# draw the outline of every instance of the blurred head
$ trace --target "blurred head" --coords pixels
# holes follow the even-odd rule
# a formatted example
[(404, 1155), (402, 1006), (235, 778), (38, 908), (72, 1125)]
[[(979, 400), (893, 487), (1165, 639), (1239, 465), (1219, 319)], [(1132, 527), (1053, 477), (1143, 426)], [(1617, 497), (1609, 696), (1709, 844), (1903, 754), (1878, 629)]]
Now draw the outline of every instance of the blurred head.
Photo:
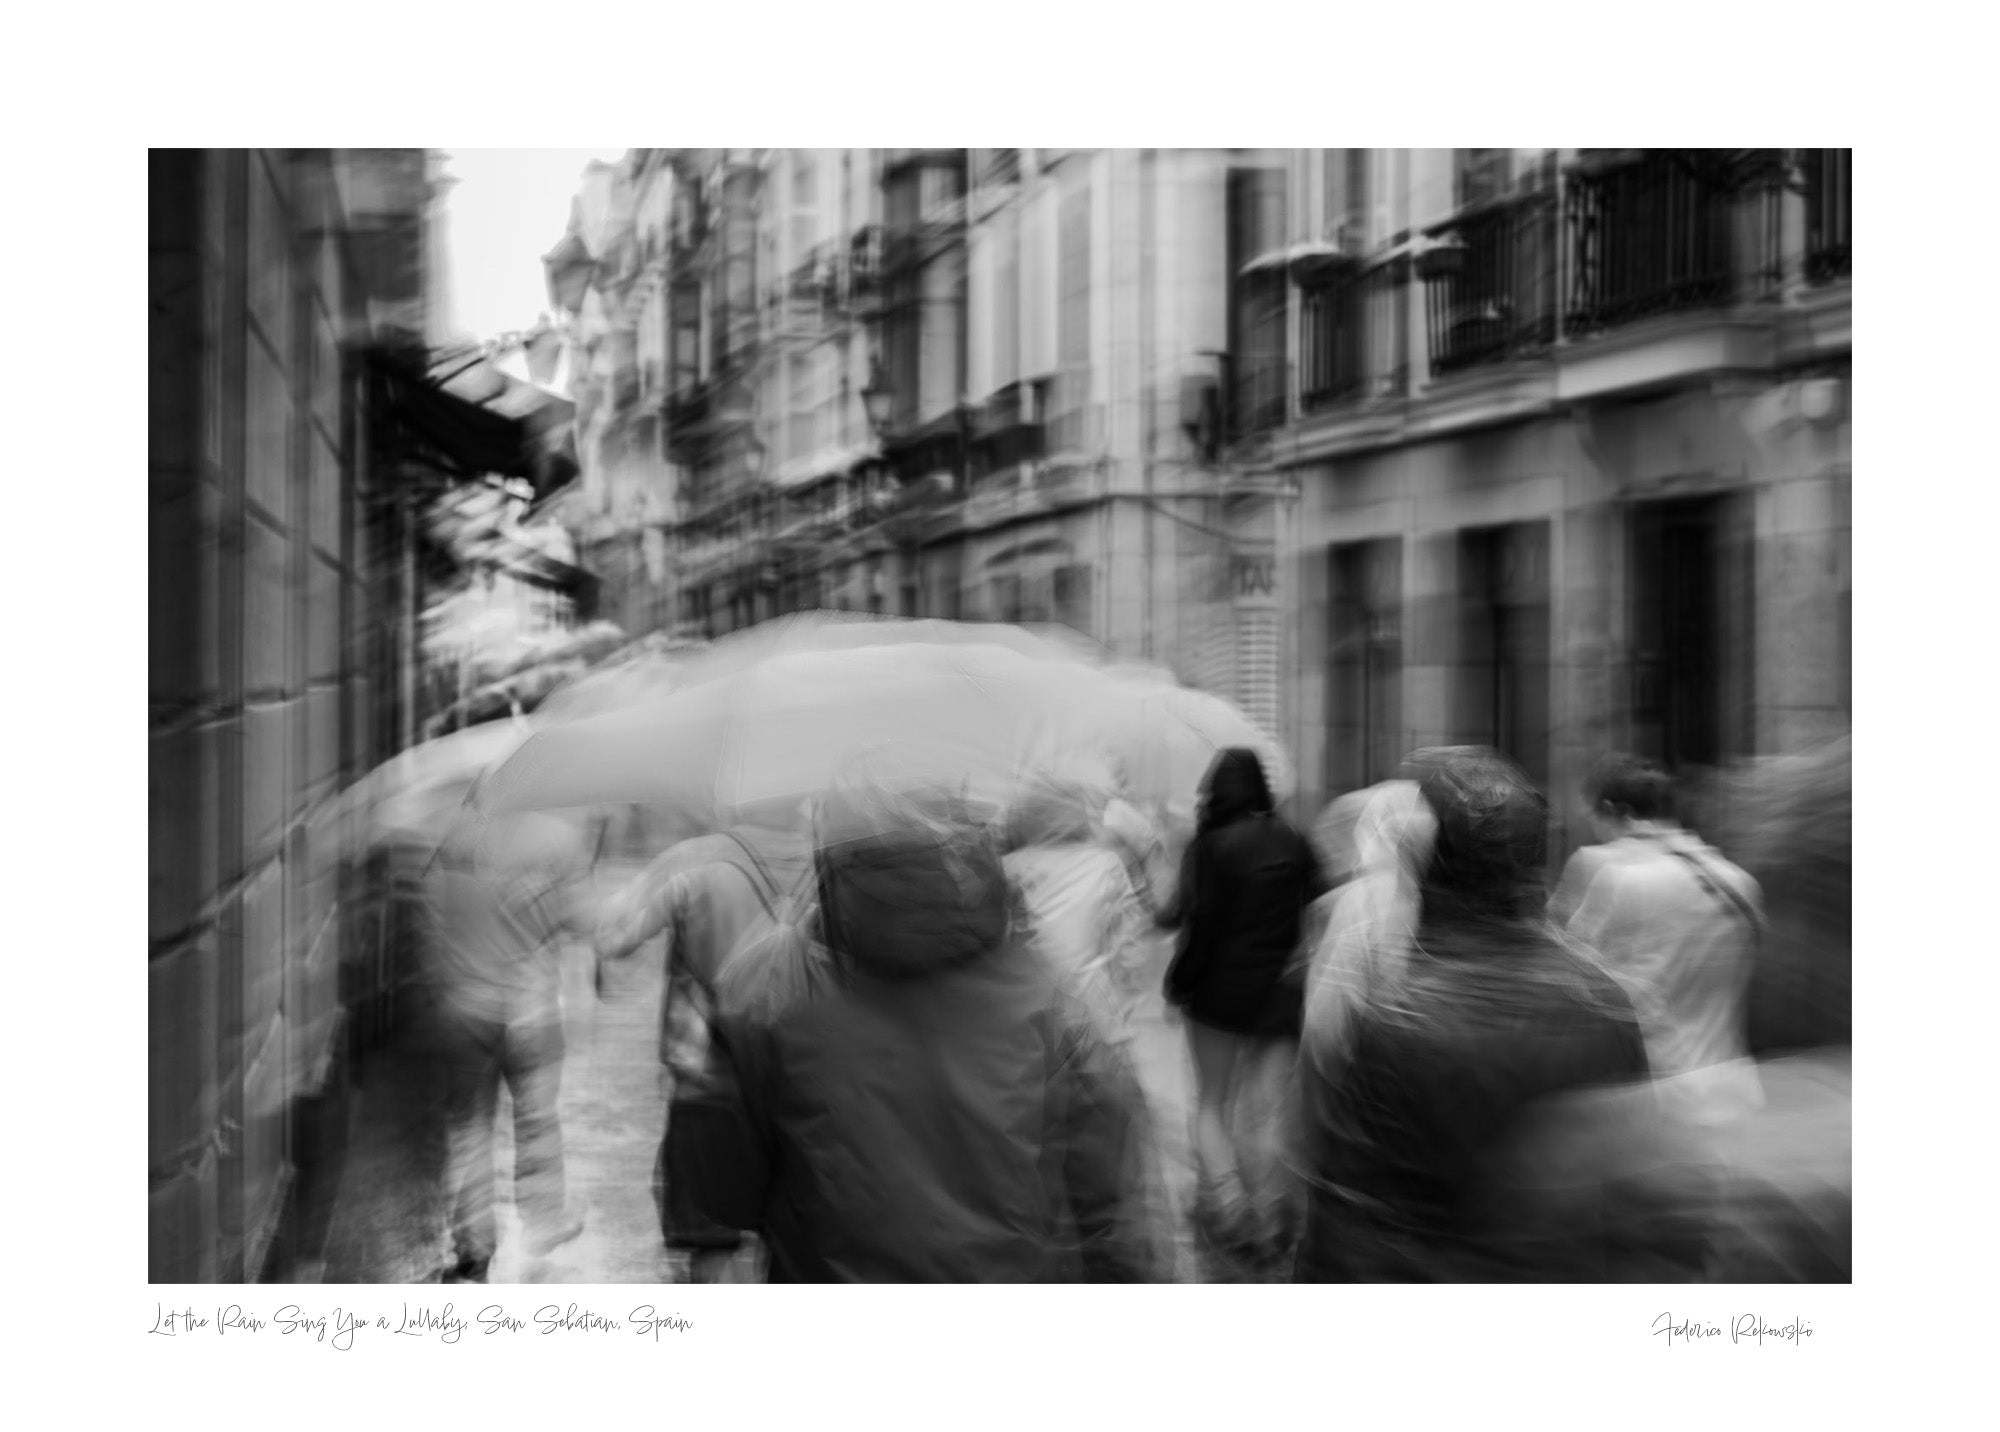
[(1198, 823), (1204, 829), (1214, 828), (1248, 816), (1268, 814), (1275, 808), (1262, 763), (1254, 750), (1238, 747), (1219, 751), (1200, 787)]
[(1509, 920), (1540, 910), (1548, 815), (1546, 801), (1518, 769), (1496, 752), (1478, 748), (1455, 748), (1438, 754), (1421, 783), (1421, 796), (1436, 819), (1436, 834), (1421, 885), (1425, 923), (1441, 920)]
[(1400, 780), (1385, 783), (1369, 792), (1369, 799), (1355, 823), (1354, 846), (1362, 874), (1402, 871), (1413, 878), (1420, 876), (1429, 861), (1438, 823), (1418, 784)]
[(1617, 754), (1602, 760), (1586, 779), (1584, 790), (1599, 839), (1608, 841), (1626, 834), (1635, 822), (1653, 823), (1676, 820), (1677, 812), (1673, 779), (1660, 765), (1629, 754)]
[(846, 786), (824, 795), (815, 805), (813, 826), (822, 931), (834, 952), (890, 976), (907, 977), (984, 953), (1005, 940), (1010, 916), (1005, 875), (986, 813), (970, 804), (961, 792), (934, 786)]
[(1004, 845), (1010, 850), (1039, 846), (1088, 843), (1096, 838), (1096, 817), (1102, 802), (1093, 798), (1093, 792), (1080, 780), (1044, 774), (1027, 781), (1008, 813), (1004, 830)]

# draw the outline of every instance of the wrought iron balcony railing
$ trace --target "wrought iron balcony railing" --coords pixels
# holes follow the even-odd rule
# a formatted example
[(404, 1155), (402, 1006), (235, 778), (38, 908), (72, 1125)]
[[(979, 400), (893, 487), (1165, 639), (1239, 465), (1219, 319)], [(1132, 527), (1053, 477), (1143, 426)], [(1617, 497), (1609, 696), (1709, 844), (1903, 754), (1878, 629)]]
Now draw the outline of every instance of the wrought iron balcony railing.
[(1806, 214), (1805, 275), (1809, 283), (1822, 284), (1851, 276), (1851, 149), (1820, 149), (1803, 151)]
[(1407, 261), (1400, 259), (1366, 268), (1357, 265), (1336, 275), (1330, 282), (1303, 289), (1301, 296), (1300, 400), (1303, 411), (1316, 412), (1345, 401), (1397, 397), (1406, 392), (1408, 368)]
[(1564, 323), (1567, 334), (1584, 335), (1647, 317), (1727, 303), (1735, 291), (1734, 197), (1729, 187), (1708, 181), (1669, 150), (1641, 150), (1571, 172), (1567, 186), (1568, 281)]
[(1428, 232), (1438, 245), (1418, 259), (1426, 278), (1427, 329), (1432, 373), (1443, 374), (1538, 353), (1552, 346), (1556, 333), (1557, 225), (1553, 196), (1532, 192), (1467, 212)]

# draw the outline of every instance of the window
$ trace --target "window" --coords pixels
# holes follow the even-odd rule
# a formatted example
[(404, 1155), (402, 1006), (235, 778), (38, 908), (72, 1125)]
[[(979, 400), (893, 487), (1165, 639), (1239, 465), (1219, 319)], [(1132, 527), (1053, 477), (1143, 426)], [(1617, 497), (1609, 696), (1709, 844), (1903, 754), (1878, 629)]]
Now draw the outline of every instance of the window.
[(1324, 152), (1324, 234), (1330, 240), (1357, 251), (1370, 243), (1372, 213), (1371, 158), (1375, 152), (1367, 149), (1329, 149)]
[(1054, 574), (1054, 620), (1082, 634), (1091, 635), (1093, 618), (1093, 568), (1087, 564), (1073, 564), (1057, 568)]
[(1020, 344), (1021, 273), (1018, 234), (1012, 221), (994, 228), (995, 257), (990, 330), (993, 336), (991, 377), (993, 386), (999, 388), (1015, 382), (1021, 377)]
[(797, 461), (814, 451), (814, 407), (813, 378), (810, 356), (802, 355), (791, 358), (788, 365), (786, 458)]
[(1455, 172), (1454, 195), (1456, 207), (1462, 208), (1487, 203), (1504, 197), (1509, 192), (1513, 149), (1460, 149), (1455, 151)]
[(1743, 717), (1748, 708), (1749, 544), (1737, 529), (1749, 520), (1743, 503), (1726, 498), (1701, 498), (1639, 504), (1632, 509), (1630, 554), (1633, 683), (1631, 716), (1634, 748), (1675, 770), (1709, 766), (1749, 748)]
[(1551, 727), (1551, 642), (1550, 525), (1544, 521), (1465, 531), (1459, 542), (1461, 630), (1457, 725), (1461, 741), (1494, 747), (1512, 759), (1539, 788), (1547, 789)]
[(1287, 277), (1283, 263), (1252, 264), (1279, 255), (1285, 247), (1287, 188), (1283, 169), (1243, 169), (1230, 174), (1228, 194), (1229, 333), (1230, 366), (1228, 424), (1233, 438), (1280, 424), (1284, 420), (1287, 397), (1285, 388), (1288, 309)]
[(989, 584), (989, 609), (987, 613), (987, 620), (1005, 623), (1015, 623), (1021, 621), (1022, 599), (1022, 585), (1019, 576), (1010, 575), (993, 578)]
[(1394, 776), (1402, 758), (1404, 742), (1402, 715), (1402, 542), (1400, 538), (1334, 545), (1329, 553), (1327, 778), (1331, 795), (1356, 790)]
[(1090, 364), (1091, 240), (1091, 192), (1086, 186), (1064, 196), (1059, 211), (1058, 246), (1058, 365), (1067, 371), (1086, 367)]

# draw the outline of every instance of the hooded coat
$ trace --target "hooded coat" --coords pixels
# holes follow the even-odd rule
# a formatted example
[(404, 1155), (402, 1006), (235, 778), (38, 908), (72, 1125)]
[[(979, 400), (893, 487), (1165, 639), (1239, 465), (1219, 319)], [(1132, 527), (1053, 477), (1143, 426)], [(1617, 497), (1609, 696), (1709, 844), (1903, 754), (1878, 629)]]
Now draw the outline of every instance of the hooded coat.
[(1166, 977), (1166, 996), (1192, 1019), (1216, 1028), (1247, 1035), (1296, 1035), (1302, 1018), (1303, 982), (1286, 978), (1299, 955), (1305, 909), (1329, 889), (1318, 859), (1306, 839), (1276, 815), (1261, 763), (1253, 751), (1234, 747), (1221, 753), (1207, 778), (1201, 823), (1183, 858), (1180, 882), (1172, 908), (1162, 914), (1161, 923), (1181, 930), (1180, 945)]
[(1544, 1101), (1589, 1087), (1643, 1079), (1648, 1068), (1639, 1026), (1620, 988), (1583, 948), (1566, 940), (1542, 917), (1538, 872), (1547, 808), (1517, 772), (1489, 752), (1453, 752), (1422, 780), (1421, 796), (1437, 823), (1421, 874), (1416, 930), (1396, 958), (1361, 961), (1358, 1000), (1345, 1013), (1337, 1058), (1302, 1058), (1303, 1152), (1310, 1193), (1297, 1271), (1299, 1281), (1595, 1281), (1607, 1276), (1611, 1252), (1583, 1222), (1537, 1229), (1508, 1203), (1498, 1172), (1523, 1121)]
[(1143, 1166), (1137, 1087), (1128, 1061), (1105, 1044), (1048, 961), (1020, 940), (998, 852), (985, 833), (932, 803), (851, 797), (822, 812), (818, 840), (818, 916), (788, 924), (732, 961), (719, 982), (708, 1076), (677, 1091), (669, 1128), (669, 1171), (709, 1219), (762, 1236), (773, 1282), (963, 1282), (1137, 1280), (1152, 1273), (1137, 1190)]

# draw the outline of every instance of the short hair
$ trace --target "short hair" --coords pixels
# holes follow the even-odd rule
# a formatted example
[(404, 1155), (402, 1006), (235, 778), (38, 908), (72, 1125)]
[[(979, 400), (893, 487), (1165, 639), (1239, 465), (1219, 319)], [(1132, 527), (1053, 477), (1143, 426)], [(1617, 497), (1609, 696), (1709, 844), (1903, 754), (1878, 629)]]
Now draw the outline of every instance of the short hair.
[(1601, 761), (1586, 779), (1585, 793), (1594, 808), (1610, 808), (1640, 820), (1673, 819), (1676, 813), (1674, 781), (1670, 774), (1657, 763), (1630, 754), (1615, 754)]

